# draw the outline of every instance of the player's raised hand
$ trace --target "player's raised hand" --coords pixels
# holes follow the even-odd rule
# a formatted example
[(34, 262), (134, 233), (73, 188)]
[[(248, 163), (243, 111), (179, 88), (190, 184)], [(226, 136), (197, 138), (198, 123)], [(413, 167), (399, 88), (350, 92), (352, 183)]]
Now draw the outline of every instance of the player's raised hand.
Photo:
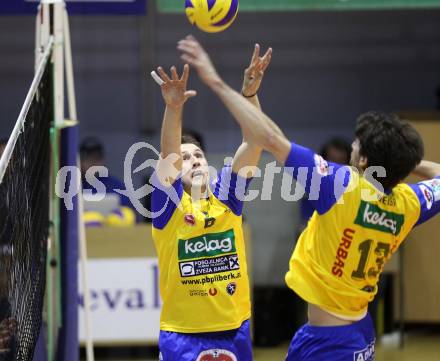
[(272, 54), (272, 48), (268, 48), (266, 52), (263, 56), (260, 56), (260, 48), (259, 44), (255, 44), (255, 46), (251, 61), (249, 67), (245, 69), (243, 82), (242, 89), (242, 94), (247, 97), (251, 97), (257, 93), (260, 87), (265, 71), (269, 65), (271, 60)]
[(197, 70), (199, 76), (204, 83), (208, 85), (213, 83), (220, 79), (216, 70), (210, 59), (209, 55), (207, 53), (197, 40), (193, 36), (189, 35), (178, 42), (177, 49), (182, 52), (181, 59), (192, 66)]
[(167, 106), (173, 108), (177, 108), (182, 107), (185, 102), (190, 98), (196, 96), (196, 91), (192, 90), (187, 90), (187, 83), (189, 75), (189, 67), (187, 63), (184, 66), (183, 72), (181, 77), (178, 76), (177, 71), (175, 66), (172, 66), (170, 70), (170, 76), (164, 71), (162, 67), (157, 67), (158, 76), (155, 71), (151, 74), (156, 82), (161, 86), (162, 95)]

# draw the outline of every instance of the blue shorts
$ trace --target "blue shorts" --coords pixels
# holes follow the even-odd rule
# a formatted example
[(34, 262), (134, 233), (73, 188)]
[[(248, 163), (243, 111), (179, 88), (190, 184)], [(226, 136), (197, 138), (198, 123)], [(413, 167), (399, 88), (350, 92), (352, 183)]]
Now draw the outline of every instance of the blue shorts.
[(290, 345), (286, 361), (370, 361), (374, 360), (375, 350), (375, 333), (373, 323), (369, 314), (365, 318), (352, 324), (345, 326), (317, 327), (306, 324), (297, 331)]
[(239, 329), (218, 332), (200, 333), (179, 333), (167, 331), (160, 331), (159, 341), (160, 361), (252, 361), (252, 349), (250, 333), (249, 320), (243, 322)]

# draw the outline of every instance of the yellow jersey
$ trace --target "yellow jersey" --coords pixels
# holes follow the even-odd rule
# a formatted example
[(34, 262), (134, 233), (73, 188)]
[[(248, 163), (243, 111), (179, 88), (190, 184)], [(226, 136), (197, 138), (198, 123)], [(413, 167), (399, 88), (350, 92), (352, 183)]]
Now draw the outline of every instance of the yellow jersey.
[(242, 322), (250, 318), (250, 295), (242, 225), (242, 202), (238, 199), (237, 194), (243, 194), (249, 182), (233, 173), (230, 167), (224, 167), (217, 181), (210, 188), (209, 197), (196, 202), (183, 189), (181, 179), (177, 179), (171, 188), (167, 189), (156, 182), (152, 197), (152, 210), (158, 214), (153, 218), (152, 232), (159, 263), (159, 285), (163, 304), (160, 325), (161, 330), (185, 333), (197, 333), (229, 330), (239, 328)]
[[(300, 237), (290, 261), (289, 268), (285, 278), (287, 285), (306, 301), (317, 306), (338, 317), (349, 320), (360, 320), (366, 315), (368, 305), (377, 292), (379, 277), (386, 263), (414, 226), (427, 220), (440, 211), (440, 179), (434, 179), (413, 185), (399, 184), (389, 192), (381, 192), (379, 183), (372, 178), (361, 176), (349, 167), (328, 163), (319, 156), (306, 148), (294, 144), (285, 165), (303, 185), (311, 198), (311, 202), (315, 210), (306, 228)], [(309, 169), (308, 177), (299, 177), (299, 168)]]

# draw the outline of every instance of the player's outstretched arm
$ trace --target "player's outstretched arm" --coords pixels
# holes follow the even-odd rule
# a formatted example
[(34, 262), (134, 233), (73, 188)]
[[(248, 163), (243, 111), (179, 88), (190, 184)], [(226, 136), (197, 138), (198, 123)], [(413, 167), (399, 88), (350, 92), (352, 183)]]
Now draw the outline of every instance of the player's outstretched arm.
[(423, 160), (414, 170), (412, 173), (417, 176), (425, 180), (436, 178), (440, 176), (440, 164), (438, 163)]
[[(270, 47), (263, 56), (260, 56), (260, 48), (259, 44), (255, 44), (253, 53), (249, 67), (246, 68), (244, 72), (243, 82), (241, 92), (244, 97), (252, 104), (256, 107), (261, 110), (261, 108), (258, 97), (258, 92), (260, 88), (264, 74), (270, 63), (272, 54), (272, 50)], [(232, 165), (232, 169), (235, 173), (245, 177), (250, 177), (254, 174), (252, 171), (240, 173), (242, 169), (256, 166), (258, 163), (261, 156), (262, 149), (256, 144), (252, 143), (246, 133), (246, 129), (242, 129), (243, 137), (243, 141), (236, 153)]]
[(283, 164), (287, 158), (291, 148), (291, 144), (277, 125), (266, 115), (249, 102), (240, 94), (231, 88), (221, 79), (213, 65), (208, 55), (195, 38), (188, 36), (178, 42), (178, 49), (183, 53), (181, 57), (186, 62), (193, 66), (198, 72), (200, 79), (213, 90), (229, 110), (242, 129), (249, 141), (268, 151), (273, 154), (278, 161)]
[(158, 163), (157, 168), (157, 175), (162, 184), (168, 185), (172, 184), (181, 170), (182, 166), (182, 161), (180, 149), (181, 143), (182, 121), (182, 116), (184, 103), (190, 98), (196, 95), (195, 91), (186, 89), (189, 73), (189, 67), (186, 63), (181, 77), (179, 77), (175, 66), (171, 67), (170, 76), (160, 67), (156, 68), (159, 75), (151, 73), (160, 86), (163, 98), (166, 105), (162, 124), (161, 135), (161, 158)]

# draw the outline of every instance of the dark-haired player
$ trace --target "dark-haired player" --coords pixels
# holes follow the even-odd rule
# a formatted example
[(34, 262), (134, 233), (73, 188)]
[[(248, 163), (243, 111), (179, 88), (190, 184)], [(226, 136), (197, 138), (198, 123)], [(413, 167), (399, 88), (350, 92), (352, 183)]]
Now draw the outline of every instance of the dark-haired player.
[[(375, 334), (373, 324), (368, 313), (368, 305), (377, 292), (378, 280), (384, 266), (412, 229), (440, 212), (440, 165), (422, 160), (424, 152), (422, 140), (414, 128), (399, 119), (396, 115), (378, 112), (365, 113), (359, 117), (352, 146), (351, 163), (353, 168), (327, 162), (312, 151), (287, 140), (277, 125), (262, 112), (248, 104), (220, 78), (205, 51), (192, 36), (179, 41), (178, 48), (183, 52), (182, 59), (196, 69), (202, 81), (214, 91), (233, 115), (250, 141), (271, 152), (280, 163), (284, 164), (298, 181), (305, 187), (315, 209), (311, 220), (299, 240), (290, 262), (290, 268), (286, 275), (286, 284), (308, 303), (308, 323), (295, 333), (286, 360), (335, 361), (369, 361), (374, 359)], [(401, 182), (412, 172), (425, 180), (416, 184), (405, 184)]]
[[(188, 98), (194, 96), (195, 92), (186, 90), (189, 68), (185, 65), (182, 77), (178, 76), (175, 66), (171, 68), (171, 75), (166, 74), (162, 68), (158, 68), (160, 79), (155, 74), (155, 78), (160, 84), (166, 106), (161, 135), (161, 156), (156, 169), (154, 184), (157, 188), (152, 192), (152, 209), (156, 214), (153, 218), (153, 237), (159, 260), (160, 288), (163, 304), (161, 315), (159, 345), (162, 361), (206, 361), (210, 360), (235, 361), (252, 361), (252, 356), (249, 320), (251, 311), (249, 286), (242, 226), (242, 198), (251, 174), (237, 174), (242, 167), (257, 166), (262, 149), (247, 142), (246, 134), (230, 165), (223, 168), (215, 182), (209, 180), (208, 163), (201, 145), (192, 137), (182, 136), (182, 108)], [(261, 58), (257, 45), (250, 66), (245, 72), (241, 97), (252, 107), (259, 107), (257, 93), (265, 70), (271, 60), (271, 49)]]

